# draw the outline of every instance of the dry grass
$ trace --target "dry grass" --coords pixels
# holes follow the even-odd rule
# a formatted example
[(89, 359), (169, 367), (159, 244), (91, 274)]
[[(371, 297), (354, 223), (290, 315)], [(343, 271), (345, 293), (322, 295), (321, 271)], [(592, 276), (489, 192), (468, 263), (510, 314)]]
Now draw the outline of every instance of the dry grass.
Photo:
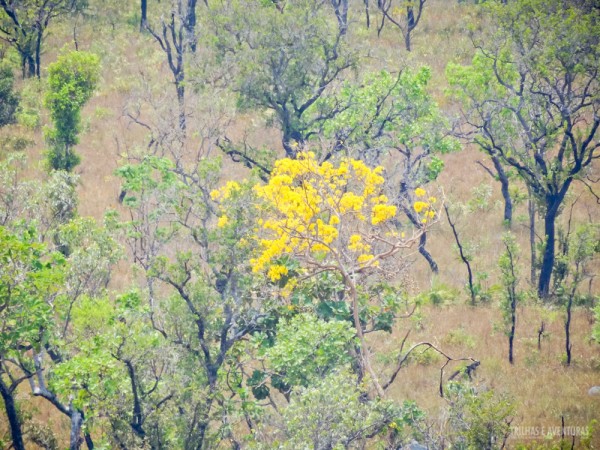
[[(591, 318), (589, 313), (581, 311), (576, 312), (573, 324), (573, 363), (569, 368), (562, 363), (564, 352), (564, 333), (562, 316), (558, 316), (550, 323), (546, 320), (547, 337), (543, 338), (541, 351), (537, 351), (537, 329), (542, 319), (539, 309), (532, 307), (520, 307), (518, 313), (515, 346), (515, 365), (510, 365), (508, 361), (508, 340), (499, 327), (502, 318), (498, 309), (492, 306), (473, 307), (454, 304), (452, 305), (426, 308), (419, 326), (410, 336), (410, 342), (428, 341), (438, 345), (453, 358), (471, 357), (482, 362), (474, 377), (474, 384), (481, 389), (491, 389), (498, 394), (508, 394), (516, 403), (516, 413), (512, 425), (518, 427), (548, 427), (560, 426), (563, 415), (567, 426), (586, 427), (593, 419), (597, 419), (600, 409), (599, 398), (587, 395), (588, 388), (598, 384), (600, 359), (597, 344), (589, 342)], [(390, 389), (390, 397), (413, 400), (436, 418), (446, 403), (439, 395), (439, 370), (443, 362), (436, 361), (428, 365), (412, 364), (402, 369), (394, 385)], [(397, 347), (408, 328), (415, 324), (407, 324), (405, 329), (401, 323), (400, 328), (392, 335), (374, 344), (382, 353), (391, 352)], [(455, 370), (449, 367), (445, 372), (446, 378)], [(600, 446), (600, 436), (596, 435), (595, 444)]]
[[(560, 417), (564, 415), (567, 425), (584, 426), (592, 419), (600, 417), (600, 400), (586, 395), (590, 386), (600, 384), (600, 357), (598, 346), (589, 342), (591, 325), (589, 314), (578, 310), (573, 326), (574, 338), (574, 364), (568, 368), (561, 364), (563, 340), (561, 318), (552, 321), (541, 352), (536, 351), (535, 339), (541, 313), (533, 307), (519, 309), (515, 366), (508, 365), (506, 354), (506, 337), (493, 326), (502, 319), (495, 305), (474, 308), (465, 306), (462, 298), (449, 305), (425, 308), (421, 327), (410, 336), (414, 342), (422, 339), (437, 342), (452, 355), (473, 357), (483, 362), (477, 372), (476, 383), (510, 394), (518, 404), (514, 425), (531, 426), (551, 426), (560, 424)], [(79, 192), (81, 214), (101, 219), (106, 209), (118, 209), (119, 180), (114, 176), (114, 170), (125, 161), (122, 155), (128, 150), (145, 147), (147, 132), (124, 117), (123, 112), (143, 73), (160, 92), (167, 93), (173, 89), (163, 56), (148, 36), (139, 35), (134, 26), (124, 29), (94, 29), (84, 24), (79, 33), (80, 48), (97, 51), (103, 58), (103, 82), (97, 94), (86, 107), (83, 114), (89, 121), (89, 127), (82, 135), (78, 149), (83, 161), (77, 170), (81, 177)], [(353, 37), (369, 46), (371, 57), (365, 60), (370, 68), (386, 67), (396, 70), (403, 64), (432, 66), (432, 89), (441, 106), (451, 108), (443, 96), (445, 85), (444, 70), (448, 60), (469, 61), (471, 51), (464, 20), (470, 6), (449, 0), (431, 0), (414, 35), (414, 51), (407, 56), (400, 35), (389, 26), (378, 39), (374, 29)], [(464, 239), (478, 244), (475, 262), (476, 270), (494, 274), (501, 249), (501, 236), (505, 230), (501, 222), (501, 209), (493, 205), (500, 200), (499, 188), (475, 162), (484, 156), (474, 148), (468, 148), (461, 152), (445, 157), (446, 167), (438, 183), (448, 199), (466, 202), (475, 186), (486, 183), (494, 186), (490, 210), (459, 219), (459, 230)], [(420, 290), (426, 290), (434, 283), (443, 283), (462, 292), (467, 276), (463, 265), (458, 262), (453, 237), (443, 219), (432, 232), (428, 247), (442, 270), (434, 279), (422, 258), (415, 258), (413, 276)], [(438, 365), (427, 366), (412, 365), (402, 370), (391, 392), (393, 398), (414, 400), (433, 415), (444, 405), (438, 394)], [(250, 141), (257, 145), (281, 147), (277, 131), (255, 127), (255, 116), (236, 116), (226, 132), (232, 138), (241, 138), (250, 127)], [(35, 417), (43, 422), (54, 422), (54, 428), (62, 436), (68, 436), (68, 423), (43, 401), (32, 402)], [(576, 195), (582, 194), (575, 210), (576, 220), (597, 220), (600, 212), (592, 197), (582, 189), (575, 189)], [(41, 130), (34, 132), (20, 130), (37, 143), (28, 150), (31, 161), (29, 177), (42, 176), (38, 166), (44, 146)], [(45, 63), (52, 61), (60, 48), (70, 39), (69, 27), (57, 26), (48, 42)], [(398, 343), (405, 325), (400, 323), (397, 332), (373, 344), (382, 353), (391, 352)], [(514, 229), (523, 249), (522, 264), (527, 267), (527, 232), (522, 219), (517, 219)], [(117, 269), (113, 283), (114, 288), (126, 286), (132, 278), (124, 262)], [(448, 339), (449, 333), (458, 329), (473, 339), (474, 347), (466, 346)], [(239, 178), (241, 173), (239, 166), (227, 163), (223, 174), (224, 178)], [(526, 214), (525, 205), (517, 207), (516, 216)], [(203, 118), (197, 116), (190, 122), (192, 127)], [(357, 13), (352, 19), (361, 22), (365, 19)], [(194, 105), (195, 97), (191, 94), (189, 104)], [(599, 291), (597, 281), (592, 290)], [(20, 395), (27, 398), (25, 389)]]

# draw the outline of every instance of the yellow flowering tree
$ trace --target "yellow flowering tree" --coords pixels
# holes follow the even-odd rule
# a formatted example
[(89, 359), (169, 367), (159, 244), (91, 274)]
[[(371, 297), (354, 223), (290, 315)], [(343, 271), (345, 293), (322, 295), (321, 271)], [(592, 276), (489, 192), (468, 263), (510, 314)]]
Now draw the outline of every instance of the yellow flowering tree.
[[(299, 280), (327, 272), (335, 272), (341, 277), (350, 306), (356, 331), (361, 343), (360, 363), (368, 371), (380, 397), (384, 393), (370, 364), (369, 355), (359, 314), (359, 283), (369, 274), (386, 270), (384, 262), (390, 262), (403, 249), (411, 247), (435, 218), (434, 198), (415, 203), (414, 208), (421, 220), (421, 228), (415, 229), (407, 236), (398, 230), (396, 218), (397, 209), (383, 193), (383, 167), (370, 168), (362, 161), (344, 158), (337, 166), (327, 161), (320, 164), (311, 152), (298, 154), (297, 159), (284, 158), (277, 162), (267, 183), (254, 188), (259, 201), (260, 214), (257, 220), (258, 254), (251, 262), (254, 272), (265, 272), (273, 283), (286, 279), (284, 290), (291, 291)], [(288, 265), (284, 262), (290, 259), (300, 262), (296, 277), (288, 277)], [(236, 186), (232, 182), (213, 194), (214, 198), (225, 197)], [(425, 192), (417, 192), (418, 196), (425, 198)]]

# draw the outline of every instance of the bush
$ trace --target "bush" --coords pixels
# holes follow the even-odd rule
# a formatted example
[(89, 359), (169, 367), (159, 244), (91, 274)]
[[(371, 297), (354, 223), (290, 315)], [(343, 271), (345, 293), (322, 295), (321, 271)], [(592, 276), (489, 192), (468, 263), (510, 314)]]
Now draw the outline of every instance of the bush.
[(19, 102), (19, 97), (14, 91), (14, 76), (11, 68), (4, 64), (0, 64), (0, 127), (15, 122), (15, 115)]

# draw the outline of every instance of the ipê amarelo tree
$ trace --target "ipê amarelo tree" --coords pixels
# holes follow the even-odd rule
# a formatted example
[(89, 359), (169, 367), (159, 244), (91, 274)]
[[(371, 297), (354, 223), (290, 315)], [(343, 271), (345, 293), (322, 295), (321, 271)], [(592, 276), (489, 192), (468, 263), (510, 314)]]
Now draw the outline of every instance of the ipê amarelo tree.
[[(432, 197), (426, 198), (426, 192), (420, 188), (416, 194), (421, 199), (412, 206), (420, 217), (420, 226), (403, 232), (393, 222), (398, 210), (383, 193), (383, 167), (369, 168), (363, 161), (345, 158), (336, 165), (330, 162), (319, 163), (312, 152), (301, 152), (296, 159), (285, 158), (277, 161), (267, 183), (254, 187), (259, 200), (257, 238), (259, 243), (256, 258), (250, 261), (255, 272), (265, 272), (272, 282), (285, 281), (284, 291), (292, 291), (298, 282), (326, 272), (336, 273), (340, 277), (344, 287), (343, 301), (348, 302), (360, 346), (359, 363), (361, 371), (368, 373), (379, 397), (384, 397), (384, 392), (370, 363), (370, 353), (365, 339), (361, 314), (367, 306), (361, 302), (360, 292), (366, 277), (378, 271), (389, 272), (398, 267), (397, 257), (402, 250), (414, 246), (423, 232), (436, 218), (434, 206), (437, 200)], [(226, 197), (239, 186), (234, 182), (230, 182), (223, 188), (212, 193), (215, 199)], [(224, 212), (219, 221), (222, 225), (228, 220)], [(293, 268), (294, 276), (290, 276)]]

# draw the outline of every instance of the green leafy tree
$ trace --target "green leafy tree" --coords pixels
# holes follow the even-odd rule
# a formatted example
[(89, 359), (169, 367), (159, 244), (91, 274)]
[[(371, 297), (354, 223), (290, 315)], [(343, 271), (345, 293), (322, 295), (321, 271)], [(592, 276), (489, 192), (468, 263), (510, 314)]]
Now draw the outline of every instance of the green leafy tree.
[[(215, 36), (211, 38), (219, 63), (226, 63), (235, 71), (234, 88), (239, 94), (239, 105), (246, 110), (258, 109), (268, 111), (272, 116), (268, 121), (280, 127), (283, 147), (288, 157), (295, 157), (309, 138), (319, 131), (321, 124), (339, 112), (337, 107), (318, 108), (317, 102), (342, 75), (346, 71), (355, 65), (356, 58), (346, 43), (343, 31), (335, 25), (333, 15), (328, 11), (326, 2), (317, 2), (302, 0), (289, 2), (283, 7), (277, 3), (253, 0), (223, 2), (219, 7), (211, 25)], [(235, 148), (224, 149), (231, 154)], [(243, 155), (247, 152), (236, 150)]]
[[(4, 227), (0, 227), (0, 392), (9, 424), (14, 448), (20, 450), (25, 450), (21, 419), (16, 402), (16, 391), (21, 382), (32, 376), (31, 369), (25, 362), (28, 352), (39, 352), (48, 341), (53, 322), (52, 302), (64, 280), (64, 273), (61, 267), (64, 262), (60, 254), (48, 252), (45, 245), (36, 242), (37, 234), (34, 229), (25, 229), (19, 232), (13, 232)], [(19, 371), (25, 367), (25, 372)]]
[(492, 450), (505, 448), (511, 430), (510, 426), (515, 413), (515, 403), (505, 395), (498, 395), (492, 391), (479, 392), (474, 387), (456, 382), (451, 382), (448, 386), (447, 391), (449, 427), (447, 439), (452, 443), (452, 448), (463, 449), (488, 449)]
[(15, 122), (15, 113), (19, 103), (19, 96), (14, 92), (13, 87), (14, 77), (11, 69), (8, 65), (0, 63), (0, 127)]
[(331, 449), (360, 447), (368, 438), (390, 448), (399, 442), (386, 442), (386, 431), (390, 432), (392, 441), (395, 437), (395, 431), (412, 422), (413, 418), (423, 414), (411, 404), (406, 404), (402, 407), (385, 400), (362, 401), (362, 389), (357, 383), (355, 375), (343, 370), (339, 370), (331, 373), (321, 380), (300, 389), (292, 394), (289, 405), (283, 410), (281, 418), (272, 419), (278, 429), (274, 435), (260, 433), (258, 439), (265, 445), (258, 448), (272, 448), (295, 449), (300, 448)]
[[(323, 98), (322, 103), (332, 102), (328, 108), (335, 108), (335, 103), (345, 105), (339, 113), (323, 124), (323, 135), (332, 141), (331, 149), (322, 156), (325, 161), (337, 153), (348, 153), (372, 164), (385, 164), (387, 170), (386, 193), (400, 209), (414, 227), (420, 227), (420, 219), (413, 206), (417, 199), (415, 191), (436, 180), (445, 166), (440, 156), (460, 149), (459, 142), (449, 135), (449, 126), (448, 122), (427, 90), (431, 77), (431, 71), (427, 66), (417, 70), (405, 69), (396, 75), (384, 70), (366, 75), (360, 83), (346, 83), (335, 98)], [(438, 267), (433, 257), (426, 249), (427, 233), (422, 233), (419, 242), (419, 252), (425, 258), (433, 272), (437, 272)], [(388, 163), (391, 157), (394, 164)]]
[(599, 125), (600, 87), (598, 66), (600, 33), (597, 8), (589, 1), (566, 3), (560, 0), (524, 0), (502, 4), (497, 1), (485, 2), (484, 9), (493, 20), (494, 26), (490, 34), (474, 41), (478, 51), (470, 67), (450, 66), (451, 82), (456, 88), (465, 108), (466, 120), (476, 131), (483, 148), (499, 159), (502, 164), (513, 169), (530, 189), (539, 203), (544, 222), (544, 247), (537, 286), (539, 297), (549, 297), (555, 258), (556, 223), (566, 196), (575, 180), (584, 180), (586, 169), (599, 157), (600, 145), (596, 137)]
[(77, 51), (63, 54), (49, 66), (48, 89), (45, 99), (45, 103), (49, 110), (54, 127), (45, 129), (46, 140), (50, 146), (47, 155), (48, 167), (54, 170), (63, 170), (70, 172), (80, 162), (80, 158), (74, 151), (74, 147), (78, 142), (78, 135), (80, 131), (81, 109), (91, 97), (98, 83), (100, 66), (99, 59), (96, 55), (81, 51)]
[[(249, 334), (270, 328), (277, 313), (277, 298), (270, 296), (269, 286), (256, 280), (249, 262), (253, 244), (254, 213), (252, 183), (230, 193), (216, 205), (209, 194), (216, 185), (221, 161), (207, 158), (191, 172), (188, 166), (177, 167), (166, 158), (146, 157), (141, 162), (121, 167), (117, 172), (124, 180), (125, 197), (123, 203), (129, 208), (132, 220), (122, 226), (137, 266), (145, 278), (144, 299), (148, 312), (146, 324), (160, 335), (161, 346), (173, 357), (170, 371), (165, 372), (174, 396), (165, 407), (165, 414), (151, 418), (157, 420), (155, 442), (172, 442), (172, 447), (190, 449), (230, 440), (237, 442), (234, 424), (241, 419), (253, 425), (253, 418), (245, 415), (254, 403), (239, 385), (241, 349)], [(121, 359), (131, 359), (135, 375), (127, 375), (140, 386), (145, 382), (141, 375), (151, 370), (150, 362), (128, 356), (125, 350)], [(153, 399), (139, 396), (141, 410), (151, 411)], [(217, 220), (217, 211), (223, 211), (227, 218)]]
[[(60, 391), (54, 385), (54, 371), (63, 363), (76, 355), (69, 344), (73, 342), (72, 316), (83, 296), (95, 296), (103, 293), (110, 278), (112, 266), (120, 256), (118, 247), (107, 230), (97, 226), (92, 219), (74, 219), (72, 213), (74, 209), (73, 175), (63, 171), (54, 171), (45, 183), (23, 181), (20, 173), (25, 164), (24, 158), (16, 154), (0, 165), (0, 196), (2, 225), (8, 236), (27, 236), (29, 240), (23, 240), (23, 248), (30, 244), (32, 249), (31, 265), (25, 260), (20, 263), (22, 277), (12, 271), (6, 261), (16, 261), (18, 254), (12, 240), (1, 248), (8, 253), (4, 259), (3, 273), (17, 285), (9, 286), (9, 292), (15, 295), (28, 288), (29, 274), (42, 277), (44, 268), (57, 270), (55, 277), (44, 286), (39, 295), (28, 291), (26, 299), (21, 301), (20, 320), (26, 320), (32, 327), (31, 333), (37, 335), (36, 340), (18, 343), (10, 356), (2, 354), (0, 363), (3, 381), (7, 387), (5, 392), (14, 393), (17, 385), (27, 380), (34, 396), (42, 397), (71, 421), (71, 449), (80, 448), (82, 431), (88, 445), (93, 445), (91, 434), (87, 431), (85, 408), (73, 400), (74, 390)], [(69, 247), (68, 257), (46, 250), (47, 246), (39, 242), (53, 243), (56, 248)], [(17, 326), (20, 331), (28, 329), (16, 320), (8, 320), (5, 324), (10, 327)], [(28, 409), (24, 401), (22, 418), (26, 419)], [(26, 439), (34, 440), (38, 434), (34, 433)], [(1, 335), (8, 338), (11, 334), (9, 330)], [(24, 230), (23, 223), (28, 223), (32, 226)], [(27, 429), (33, 429), (31, 423), (27, 423)], [(13, 312), (12, 306), (3, 311)]]
[(72, 12), (76, 7), (79, 0), (1, 0), (0, 7), (0, 38), (16, 49), (21, 58), (23, 78), (36, 76), (40, 79), (42, 44), (48, 27), (51, 21), (57, 17)]
[(275, 345), (267, 350), (265, 355), (271, 367), (290, 385), (308, 386), (324, 376), (335, 368), (350, 363), (352, 359), (350, 352), (355, 336), (355, 332), (348, 321), (344, 322), (333, 320), (326, 322), (306, 314), (301, 314), (279, 324), (277, 328), (277, 337)]
[(567, 365), (571, 365), (572, 355), (572, 347), (571, 326), (573, 307), (578, 303), (586, 302), (579, 290), (581, 283), (593, 276), (589, 266), (600, 251), (600, 227), (595, 223), (579, 225), (573, 233), (569, 227), (566, 233), (559, 233), (559, 254), (556, 260), (555, 277), (554, 281), (558, 299), (564, 308), (565, 314), (564, 324), (565, 336), (565, 356), (564, 360)]

